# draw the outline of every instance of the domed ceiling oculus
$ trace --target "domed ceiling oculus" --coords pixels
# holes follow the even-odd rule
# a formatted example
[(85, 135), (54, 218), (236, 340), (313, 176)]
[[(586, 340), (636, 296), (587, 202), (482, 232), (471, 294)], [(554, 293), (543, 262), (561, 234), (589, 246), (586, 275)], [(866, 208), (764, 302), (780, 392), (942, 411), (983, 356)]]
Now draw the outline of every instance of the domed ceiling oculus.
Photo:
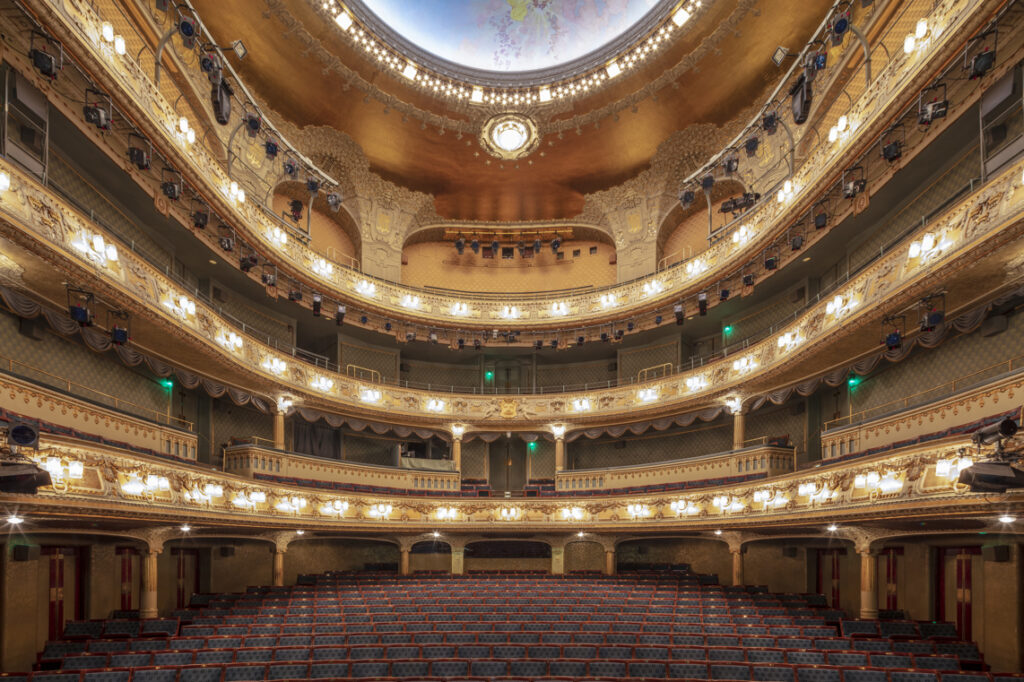
[(493, 156), (506, 160), (515, 160), (523, 158), (533, 152), (539, 144), (539, 137), (536, 125), (529, 117), (514, 113), (504, 113), (493, 117), (484, 124), (480, 136), (481, 146)]
[(713, 0), (415, 0), (310, 0), (312, 4), (370, 59), (400, 78), (436, 97), (463, 104), (500, 107), (537, 106), (582, 96), (636, 67), (674, 39)]
[(615, 42), (651, 14), (660, 15), (665, 3), (658, 0), (415, 0), (360, 0), (352, 6), (362, 4), (399, 36), (426, 52), (457, 65), (480, 71), (521, 72), (552, 69), (577, 60)]

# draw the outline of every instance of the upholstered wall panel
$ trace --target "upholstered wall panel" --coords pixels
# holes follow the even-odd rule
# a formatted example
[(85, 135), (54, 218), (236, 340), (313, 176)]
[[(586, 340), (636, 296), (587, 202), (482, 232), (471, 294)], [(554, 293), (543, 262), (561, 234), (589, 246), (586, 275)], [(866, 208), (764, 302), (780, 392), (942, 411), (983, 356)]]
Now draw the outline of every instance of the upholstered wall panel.
[[(572, 468), (583, 469), (653, 463), (693, 457), (731, 450), (732, 442), (732, 422), (730, 416), (722, 416), (709, 424), (700, 423), (699, 427), (671, 433), (628, 437), (620, 440), (608, 439), (589, 440), (583, 437), (567, 444), (567, 451)], [(626, 444), (617, 446), (617, 442)]]

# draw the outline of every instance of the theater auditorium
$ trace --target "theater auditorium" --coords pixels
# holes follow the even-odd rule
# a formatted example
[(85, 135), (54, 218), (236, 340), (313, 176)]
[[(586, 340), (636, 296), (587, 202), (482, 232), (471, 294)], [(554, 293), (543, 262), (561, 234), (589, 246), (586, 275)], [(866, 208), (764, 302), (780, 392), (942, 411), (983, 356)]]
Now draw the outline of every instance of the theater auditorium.
[(327, 680), (453, 682), (1004, 682), (1024, 678), (1024, 257), (1024, 3), (1013, 0), (0, 0), (0, 682), (223, 682)]

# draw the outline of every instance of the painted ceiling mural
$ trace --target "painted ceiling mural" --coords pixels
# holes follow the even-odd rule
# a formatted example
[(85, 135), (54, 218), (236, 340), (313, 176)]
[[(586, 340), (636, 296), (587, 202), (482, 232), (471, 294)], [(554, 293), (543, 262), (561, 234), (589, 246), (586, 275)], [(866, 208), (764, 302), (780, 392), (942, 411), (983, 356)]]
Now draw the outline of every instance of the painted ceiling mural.
[(476, 69), (503, 72), (519, 72), (550, 68), (570, 62), (598, 49), (625, 33), (659, 4), (659, 0), (414, 0), (362, 0), (362, 4), (393, 30), (422, 49), (450, 62)]

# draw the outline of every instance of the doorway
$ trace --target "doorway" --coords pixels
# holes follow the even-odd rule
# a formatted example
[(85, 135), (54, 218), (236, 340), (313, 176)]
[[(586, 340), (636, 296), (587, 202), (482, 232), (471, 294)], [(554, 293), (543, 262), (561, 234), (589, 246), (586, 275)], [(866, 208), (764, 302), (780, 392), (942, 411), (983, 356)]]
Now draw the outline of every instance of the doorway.
[(489, 444), (489, 477), (488, 482), (492, 491), (499, 492), (522, 492), (526, 482), (526, 442), (520, 439), (504, 436)]

